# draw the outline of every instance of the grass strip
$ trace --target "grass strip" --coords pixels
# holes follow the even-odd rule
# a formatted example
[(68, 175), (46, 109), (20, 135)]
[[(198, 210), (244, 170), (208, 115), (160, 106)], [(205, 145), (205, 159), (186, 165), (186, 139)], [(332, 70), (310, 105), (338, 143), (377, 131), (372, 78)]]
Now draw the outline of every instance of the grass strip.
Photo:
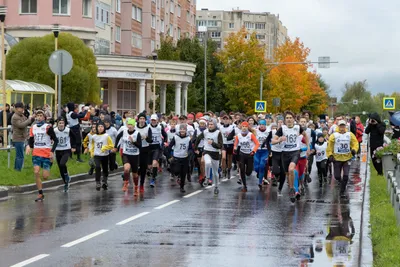
[(400, 266), (400, 255), (399, 251), (400, 247), (400, 229), (397, 223), (395, 213), (390, 201), (389, 195), (387, 194), (386, 183), (386, 178), (379, 176), (371, 164), (370, 195), (370, 220), (372, 231), (372, 238), (374, 262), (375, 267), (386, 267)]
[[(7, 186), (18, 186), (22, 185), (35, 183), (33, 172), (32, 156), (25, 155), (24, 166), (21, 172), (13, 170), (15, 158), (15, 150), (11, 150), (11, 155), (10, 168), (8, 168), (7, 151), (0, 151), (0, 185)], [(82, 159), (86, 162), (80, 163), (76, 161), (76, 157), (74, 154), (73, 159), (69, 159), (67, 164), (68, 170), (70, 175), (73, 175), (87, 173), (89, 169), (88, 160), (89, 162), (89, 155), (82, 155)], [(56, 179), (60, 178), (60, 173), (55, 159), (53, 165), (51, 169), (51, 175), (49, 179), (50, 180)], [(120, 157), (121, 156), (117, 155), (117, 161), (120, 167), (122, 162)]]

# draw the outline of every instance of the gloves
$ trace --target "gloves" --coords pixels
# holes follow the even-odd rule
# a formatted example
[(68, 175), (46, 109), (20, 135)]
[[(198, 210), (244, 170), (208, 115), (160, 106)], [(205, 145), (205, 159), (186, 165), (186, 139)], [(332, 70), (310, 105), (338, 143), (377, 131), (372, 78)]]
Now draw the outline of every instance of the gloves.
[(356, 155), (356, 151), (353, 149), (352, 151), (351, 149), (352, 156), (355, 156)]
[(334, 162), (334, 156), (332, 154), (330, 157), (329, 155), (329, 160), (330, 162)]

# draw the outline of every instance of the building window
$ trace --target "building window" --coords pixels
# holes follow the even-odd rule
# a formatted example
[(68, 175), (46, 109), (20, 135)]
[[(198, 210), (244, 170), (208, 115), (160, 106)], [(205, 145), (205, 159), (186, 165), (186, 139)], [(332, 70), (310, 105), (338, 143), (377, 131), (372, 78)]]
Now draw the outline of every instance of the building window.
[(211, 21), (213, 20), (209, 21), (208, 22), (208, 26), (211, 27), (217, 27), (217, 21)]
[(161, 21), (160, 25), (161, 24), (160, 28), (160, 32), (164, 33), (165, 29), (165, 25), (164, 20), (161, 20)]
[(178, 5), (177, 10), (177, 16), (180, 17), (181, 17), (181, 7), (182, 6)]
[(139, 22), (142, 22), (142, 9), (133, 5), (132, 8), (132, 19), (133, 19)]
[(190, 22), (190, 11), (187, 11), (186, 18), (187, 22)]
[(155, 49), (155, 41), (153, 40), (151, 40), (151, 51), (152, 53)]
[(151, 26), (154, 30), (156, 26), (156, 17), (153, 15), (151, 15)]
[(256, 37), (258, 40), (265, 40), (265, 35), (261, 34), (257, 34)]
[(221, 36), (221, 32), (211, 32), (211, 37), (214, 38), (220, 38)]
[(170, 2), (170, 13), (174, 13), (174, 1), (172, 0)]
[(256, 23), (255, 25), (255, 29), (265, 29), (266, 27), (265, 28), (265, 23)]
[(96, 38), (95, 43), (94, 50), (95, 54), (99, 54), (103, 55), (110, 54), (110, 41), (105, 39), (100, 38)]
[(91, 0), (83, 0), (82, 3), (82, 15), (86, 17), (91, 17), (92, 15), (91, 9), (92, 3), (91, 5)]
[(229, 23), (229, 29), (234, 29), (234, 23)]
[(68, 15), (69, 13), (69, 0), (53, 0), (53, 14), (58, 15)]
[(173, 36), (173, 32), (174, 34), (173, 29), (173, 24), (170, 24), (169, 31), (169, 36)]
[(96, 20), (99, 21), (100, 19), (99, 15), (100, 13), (100, 7), (96, 6)]
[(121, 0), (116, 0), (116, 12), (120, 13), (121, 11)]
[(255, 26), (254, 23), (249, 22), (245, 22), (245, 28), (248, 29), (254, 29)]
[(116, 26), (116, 33), (115, 38), (117, 42), (121, 42), (121, 30), (120, 26)]
[(142, 49), (142, 37), (141, 35), (136, 33), (132, 33), (132, 46), (139, 49)]
[(21, 13), (24, 14), (33, 14), (37, 13), (37, 0), (21, 0)]
[(165, 0), (161, 0), (161, 8), (164, 8), (165, 7), (165, 3), (164, 5)]
[(137, 83), (135, 82), (122, 81), (118, 81), (117, 90), (117, 111), (119, 114), (123, 114), (123, 112), (128, 111), (136, 111), (136, 96), (137, 92), (136, 91)]
[(202, 20), (198, 20), (200, 21), (197, 21), (198, 26), (206, 26), (206, 21)]
[(177, 33), (177, 39), (180, 40), (181, 38), (181, 30), (178, 26)]

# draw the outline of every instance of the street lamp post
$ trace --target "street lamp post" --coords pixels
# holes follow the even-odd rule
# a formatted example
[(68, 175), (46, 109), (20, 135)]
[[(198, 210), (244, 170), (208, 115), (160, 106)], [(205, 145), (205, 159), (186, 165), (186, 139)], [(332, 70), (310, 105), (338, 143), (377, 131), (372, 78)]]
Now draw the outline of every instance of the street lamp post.
[[(53, 115), (54, 113), (54, 119), (57, 119), (58, 111), (60, 108), (61, 110), (61, 106), (59, 106), (58, 105), (58, 101), (61, 96), (59, 96), (58, 87), (58, 76), (59, 75), (55, 74), (55, 93), (54, 106), (54, 110)], [(53, 28), (52, 29), (55, 39), (55, 51), (59, 50), (58, 49), (58, 40), (60, 29), (60, 25), (58, 24), (53, 24)], [(57, 109), (57, 105), (58, 107)]]
[[(206, 19), (206, 25), (204, 26), (199, 26), (198, 32), (204, 32), (204, 76), (204, 112), (207, 112), (207, 51), (208, 31), (208, 18), (210, 14), (211, 13), (207, 12)], [(200, 10), (207, 11), (208, 11), (207, 7)]]
[(156, 112), (156, 76), (155, 78), (156, 70), (156, 64), (157, 56), (158, 56), (156, 51), (153, 51), (152, 55), (153, 59), (153, 114), (157, 113)]
[[(0, 6), (0, 11), (1, 33), (1, 43), (2, 57), (1, 55), (2, 63), (2, 84), (3, 88), (2, 92), (3, 96), (3, 126), (4, 128), (8, 127), (7, 119), (6, 104), (7, 99), (6, 98), (6, 69), (5, 52), (6, 54), (5, 47), (5, 28), (4, 24), (7, 11), (7, 7), (5, 6)], [(8, 133), (6, 128), (3, 132), (3, 146), (7, 148), (8, 138)]]

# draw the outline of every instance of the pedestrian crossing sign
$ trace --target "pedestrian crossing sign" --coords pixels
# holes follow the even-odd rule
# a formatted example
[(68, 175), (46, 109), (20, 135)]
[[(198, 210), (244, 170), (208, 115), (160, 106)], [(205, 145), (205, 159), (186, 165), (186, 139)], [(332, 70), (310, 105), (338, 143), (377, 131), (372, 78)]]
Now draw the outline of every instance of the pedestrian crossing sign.
[(266, 112), (266, 101), (255, 101), (255, 112)]
[(396, 99), (392, 97), (386, 97), (388, 98), (383, 98), (383, 109), (388, 110), (395, 110), (396, 106), (396, 102), (395, 104)]

